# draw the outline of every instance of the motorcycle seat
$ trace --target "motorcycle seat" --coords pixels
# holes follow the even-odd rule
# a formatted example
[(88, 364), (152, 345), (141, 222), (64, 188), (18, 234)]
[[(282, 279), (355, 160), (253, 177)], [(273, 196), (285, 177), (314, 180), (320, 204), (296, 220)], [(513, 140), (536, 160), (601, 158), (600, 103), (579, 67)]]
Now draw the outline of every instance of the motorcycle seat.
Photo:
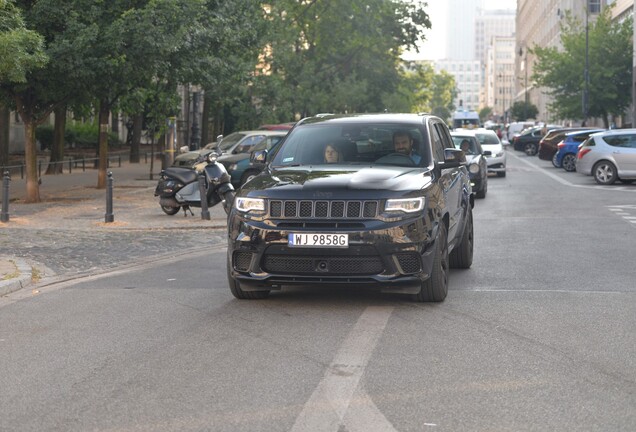
[(176, 179), (185, 184), (197, 181), (198, 175), (194, 170), (187, 168), (173, 167), (169, 167), (164, 170), (165, 175), (169, 176)]

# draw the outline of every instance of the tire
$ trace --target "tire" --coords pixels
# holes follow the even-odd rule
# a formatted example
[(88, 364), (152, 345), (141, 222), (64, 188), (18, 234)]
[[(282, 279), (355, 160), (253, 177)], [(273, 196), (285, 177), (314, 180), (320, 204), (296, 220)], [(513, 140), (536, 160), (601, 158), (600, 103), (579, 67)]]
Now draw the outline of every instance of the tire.
[(162, 211), (166, 214), (171, 216), (176, 214), (179, 212), (180, 208), (181, 207), (173, 207), (165, 206), (161, 206)]
[(242, 176), (240, 182), (240, 186), (244, 185), (246, 182), (250, 180), (258, 174), (258, 172), (254, 171), (246, 171)]
[(472, 210), (469, 206), (467, 217), (466, 226), (463, 231), (461, 242), (454, 248), (449, 257), (450, 267), (453, 268), (458, 268), (467, 269), (471, 267), (473, 259), (474, 237), (474, 231)]
[(413, 299), (418, 302), (441, 302), (446, 298), (448, 290), (449, 259), (447, 237), (447, 228), (444, 222), (440, 221), (439, 230), (433, 264), (432, 272), (429, 278), (421, 283), (420, 293), (413, 295)]
[(476, 197), (482, 199), (486, 197), (487, 191), (487, 181), (484, 181), (482, 184), (482, 188), (476, 193)]
[(525, 144), (524, 150), (527, 156), (534, 156), (536, 155), (538, 151), (538, 147), (537, 143), (532, 142)]
[(270, 290), (256, 291), (245, 291), (240, 288), (240, 283), (234, 279), (231, 275), (231, 263), (228, 255), (227, 266), (227, 274), (228, 282), (231, 292), (235, 298), (243, 300), (246, 299), (250, 300), (267, 298), (269, 296)]
[(594, 166), (592, 171), (594, 179), (598, 184), (603, 185), (611, 185), (615, 183), (618, 177), (616, 168), (614, 164), (608, 161), (598, 161)]
[(576, 169), (576, 155), (572, 153), (567, 153), (569, 154), (564, 155), (562, 159), (562, 166), (565, 171), (570, 172), (574, 172)]
[(555, 168), (561, 168), (562, 166), (558, 162), (557, 156), (558, 152), (555, 152), (551, 160), (552, 163)]
[(502, 172), (497, 172), (497, 176), (502, 178), (505, 177), (506, 177), (506, 172), (504, 171)]

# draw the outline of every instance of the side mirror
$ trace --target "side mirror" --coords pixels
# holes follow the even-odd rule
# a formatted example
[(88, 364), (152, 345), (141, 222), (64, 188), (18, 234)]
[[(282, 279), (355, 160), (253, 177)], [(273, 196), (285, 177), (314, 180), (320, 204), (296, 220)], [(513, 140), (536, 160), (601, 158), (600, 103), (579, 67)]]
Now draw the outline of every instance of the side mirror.
[(217, 143), (220, 143), (223, 138), (223, 135), (221, 134), (219, 135), (217, 135), (216, 140)]
[(444, 161), (439, 164), (440, 168), (444, 169), (458, 167), (462, 165), (466, 165), (466, 159), (464, 151), (460, 149), (452, 148), (444, 148)]
[(181, 146), (179, 149), (179, 153), (185, 153), (189, 151), (189, 146), (185, 145), (186, 146)]
[(250, 162), (254, 164), (265, 164), (267, 160), (268, 150), (262, 150), (258, 151), (255, 151), (250, 154)]

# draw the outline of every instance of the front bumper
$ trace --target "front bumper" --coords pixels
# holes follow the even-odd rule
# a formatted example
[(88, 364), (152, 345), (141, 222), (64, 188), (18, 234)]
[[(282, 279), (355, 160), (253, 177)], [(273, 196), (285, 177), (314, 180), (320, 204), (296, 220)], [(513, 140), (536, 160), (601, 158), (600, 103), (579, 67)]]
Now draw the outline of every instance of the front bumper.
[[(229, 229), (228, 261), (230, 277), (239, 282), (242, 290), (249, 291), (279, 289), (286, 285), (357, 285), (393, 292), (414, 294), (420, 291), (422, 282), (431, 276), (437, 227), (431, 230), (426, 216), (387, 223), (376, 220), (346, 223), (329, 220), (299, 223), (292, 226), (284, 221), (251, 221), (232, 214)], [(294, 247), (288, 245), (288, 233), (346, 233), (349, 237), (349, 248)], [(351, 225), (359, 225), (358, 229), (350, 229)]]
[(502, 156), (488, 157), (486, 158), (488, 171), (489, 173), (506, 172), (506, 159), (505, 154)]

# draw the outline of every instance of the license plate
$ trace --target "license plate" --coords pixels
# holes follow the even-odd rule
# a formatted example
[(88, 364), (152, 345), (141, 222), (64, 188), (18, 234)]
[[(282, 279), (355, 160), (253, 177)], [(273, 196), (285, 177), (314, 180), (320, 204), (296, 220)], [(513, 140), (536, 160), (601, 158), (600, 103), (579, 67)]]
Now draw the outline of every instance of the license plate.
[(288, 236), (288, 242), (289, 246), (298, 247), (341, 247), (345, 248), (348, 247), (348, 234), (327, 234), (323, 233), (319, 234), (313, 233), (290, 233)]

